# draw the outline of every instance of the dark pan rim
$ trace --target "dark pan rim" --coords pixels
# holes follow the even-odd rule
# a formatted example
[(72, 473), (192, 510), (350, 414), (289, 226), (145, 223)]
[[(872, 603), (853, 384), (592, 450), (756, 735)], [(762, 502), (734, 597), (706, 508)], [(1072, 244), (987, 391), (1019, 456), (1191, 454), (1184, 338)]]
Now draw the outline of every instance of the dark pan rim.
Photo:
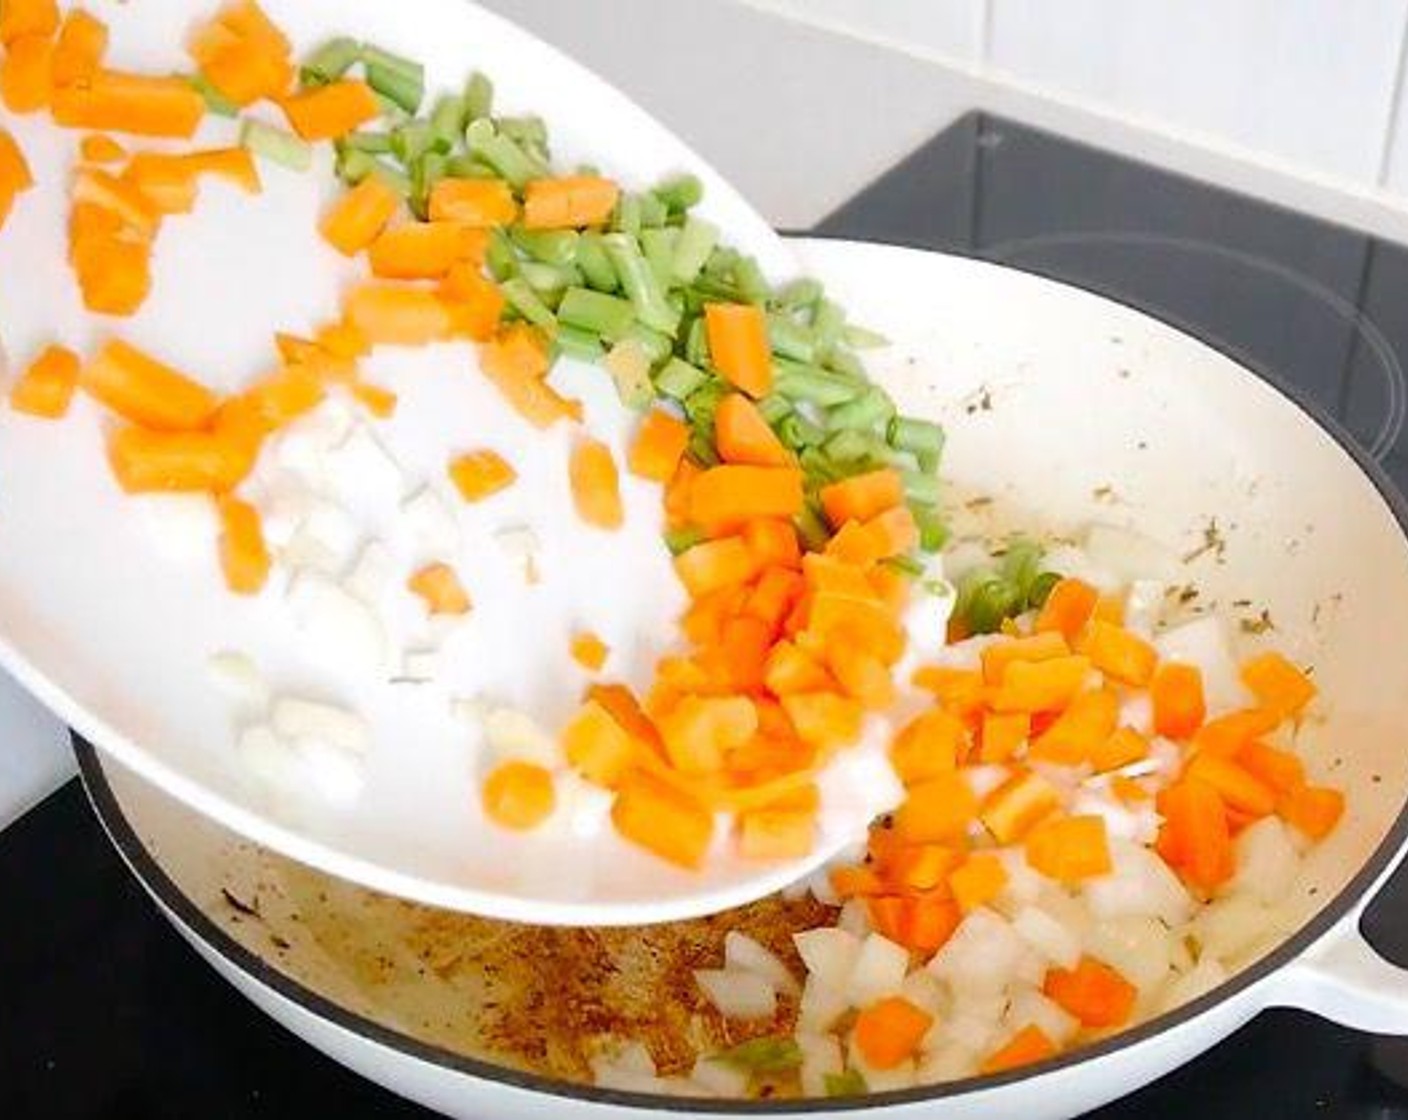
[[(137, 877), (191, 932), (254, 980), (324, 1021), (422, 1062), (511, 1088), (569, 1100), (660, 1112), (765, 1115), (854, 1111), (935, 1101), (1000, 1088), (1112, 1055), (1187, 1023), (1272, 976), (1300, 956), (1347, 915), (1392, 864), (1408, 840), (1408, 790), (1390, 829), (1351, 880), (1306, 923), (1280, 946), (1201, 997), (1104, 1040), (1013, 1071), (855, 1097), (739, 1101), (715, 1098), (689, 1098), (605, 1089), (563, 1081), (474, 1058), (417, 1039), (348, 1010), (300, 983), (236, 942), (175, 885), (140, 841), (120, 808), (92, 745), (75, 734), (73, 740), (83, 782), (100, 822)], [(1304, 393), (1274, 373), (1253, 370), (1227, 349), (1199, 338), (1132, 304), (1027, 270), (964, 254), (949, 254), (1042, 279), (1122, 307), (1164, 325), (1225, 358), (1278, 393), (1328, 436), (1374, 486), (1408, 543), (1408, 502), (1374, 459), (1361, 449), (1344, 427)], [(804, 239), (871, 245), (884, 243), (806, 233), (788, 235)], [(927, 254), (934, 251), (889, 243), (890, 247)]]

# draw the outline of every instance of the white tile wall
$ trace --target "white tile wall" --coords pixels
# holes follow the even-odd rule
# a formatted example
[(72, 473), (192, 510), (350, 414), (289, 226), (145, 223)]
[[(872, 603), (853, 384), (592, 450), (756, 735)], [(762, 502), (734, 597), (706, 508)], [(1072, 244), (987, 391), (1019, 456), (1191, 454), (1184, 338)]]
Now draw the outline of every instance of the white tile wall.
[(1196, 131), (1322, 172), (1361, 182), (1374, 182), (1379, 175), (1408, 10), (1408, 0), (1060, 0), (992, 0), (987, 65), (1028, 81), (1112, 107), (1165, 127)]
[(988, 0), (744, 0), (754, 6), (857, 35), (900, 43), (928, 53), (966, 63), (977, 63), (982, 57)]

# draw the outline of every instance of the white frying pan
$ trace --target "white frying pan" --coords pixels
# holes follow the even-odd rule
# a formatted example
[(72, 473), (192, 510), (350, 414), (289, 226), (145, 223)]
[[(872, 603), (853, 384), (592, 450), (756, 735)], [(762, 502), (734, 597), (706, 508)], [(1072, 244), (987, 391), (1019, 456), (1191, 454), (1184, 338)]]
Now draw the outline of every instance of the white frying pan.
[[(485, 952), (485, 928), (455, 926), (465, 919), (397, 907), (274, 861), (85, 751), (82, 756), (92, 796), (114, 841), (163, 910), (206, 959), (253, 1001), (320, 1050), (408, 1097), (459, 1117), (621, 1116), (630, 1110), (680, 1110), (724, 1116), (869, 1108), (894, 1116), (1055, 1118), (1088, 1109), (1142, 1085), (1217, 1042), (1267, 1006), (1296, 1006), (1364, 1030), (1408, 1033), (1408, 974), (1377, 957), (1357, 929), (1364, 907), (1403, 855), (1408, 833), (1408, 658), (1401, 653), (1408, 624), (1408, 509), (1375, 466), (1331, 423), (1205, 345), (1113, 302), (1011, 270), (945, 256), (863, 244), (799, 242), (805, 262), (866, 323), (888, 334), (896, 344), (879, 373), (903, 409), (947, 422), (955, 509), (976, 494), (992, 526), (1062, 527), (1095, 519), (1122, 522), (1194, 558), (1181, 576), (1229, 613), (1240, 599), (1271, 612), (1277, 644), (1313, 666), (1323, 695), (1324, 722), (1303, 731), (1312, 774), (1346, 790), (1349, 808), (1341, 827), (1308, 861), (1296, 894), (1304, 924), (1282, 945), (1201, 999), (1087, 1049), (1012, 1074), (847, 1101), (779, 1101), (740, 1105), (598, 1091), (474, 1036), (473, 1024), (488, 1019), (492, 975), (461, 969), (459, 987), (395, 963), (406, 942), (438, 932), (446, 952)], [(688, 994), (640, 968), (623, 979), (645, 987), (662, 1018)], [(681, 927), (627, 933), (626, 947), (701, 933)], [(384, 975), (351, 967), (369, 943), (390, 961)], [(259, 923), (232, 911), (220, 888), (263, 905)], [(1221, 547), (1200, 550), (1212, 518)], [(777, 913), (737, 919), (774, 928)], [(271, 929), (288, 943), (271, 949)], [(525, 967), (546, 967), (547, 953)]]

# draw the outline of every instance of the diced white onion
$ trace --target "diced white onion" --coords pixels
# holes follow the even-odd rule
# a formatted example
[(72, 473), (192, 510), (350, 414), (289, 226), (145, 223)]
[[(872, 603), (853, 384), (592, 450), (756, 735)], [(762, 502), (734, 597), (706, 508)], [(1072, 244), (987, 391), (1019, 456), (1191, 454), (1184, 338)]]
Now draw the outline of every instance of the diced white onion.
[(1211, 991), (1227, 979), (1227, 973), (1221, 964), (1211, 957), (1205, 957), (1192, 968), (1169, 985), (1162, 998), (1159, 1010), (1168, 1011), (1189, 1002)]
[(1185, 921), (1193, 910), (1193, 901), (1177, 877), (1158, 855), (1141, 845), (1111, 837), (1109, 844), (1112, 872), (1089, 880), (1083, 885), (1082, 895), (1095, 916), (1103, 918), (1131, 915), (1156, 916), (1171, 924)]
[(834, 1076), (843, 1073), (844, 1063), (840, 1041), (835, 1035), (823, 1033), (804, 1033), (799, 1031), (795, 1038), (802, 1055), (800, 1074), (802, 1092), (808, 1096), (817, 1097), (826, 1096), (826, 1079), (828, 1075)]
[(290, 584), (288, 599), (291, 612), (322, 658), (363, 670), (380, 671), (387, 662), (388, 648), (386, 631), (378, 615), (365, 603), (323, 573), (304, 570)]
[(1013, 990), (1006, 1020), (1012, 1031), (1020, 1030), (1025, 1024), (1033, 1024), (1043, 1031), (1052, 1041), (1060, 1045), (1070, 1041), (1080, 1028), (1079, 1021), (1034, 987), (1023, 985)]
[(849, 1010), (851, 1005), (846, 993), (823, 981), (816, 975), (809, 975), (803, 987), (798, 1009), (797, 1027), (799, 1031), (825, 1032), (833, 1027), (837, 1020)]
[(948, 983), (961, 1003), (966, 994), (988, 994), (999, 991), (1010, 983), (1029, 949), (1007, 920), (985, 906), (970, 912), (960, 923), (950, 938), (926, 966), (937, 976)]
[(328, 453), (327, 458), (330, 472), (344, 492), (364, 494), (400, 496), (407, 484), (399, 463), (391, 453), (365, 424), (357, 423), (348, 432), (341, 442)]
[(1155, 917), (1124, 916), (1107, 919), (1093, 924), (1086, 937), (1087, 950), (1090, 954), (1113, 968), (1147, 995), (1157, 990), (1169, 978), (1173, 938), (1167, 927)]
[(369, 743), (369, 731), (364, 719), (349, 710), (332, 704), (292, 697), (276, 699), (272, 707), (271, 722), (274, 731), (279, 737), (289, 741), (309, 740), (323, 742), (342, 751), (358, 755), (365, 754)]
[(417, 547), (429, 556), (444, 558), (457, 551), (462, 540), (457, 520), (451, 508), (439, 494), (428, 485), (422, 485), (403, 502), (401, 509), (405, 523)]
[(966, 1078), (977, 1074), (981, 1060), (978, 1053), (955, 1041), (946, 1040), (943, 1045), (925, 1055), (917, 1069), (918, 1081), (923, 1084), (938, 1083)]
[(1214, 901), (1202, 909), (1190, 927), (1200, 944), (1203, 953), (1218, 959), (1224, 965), (1241, 964), (1249, 951), (1267, 942), (1283, 929), (1283, 918), (1279, 911), (1265, 906), (1255, 897), (1245, 894), (1238, 894)]
[(754, 973), (728, 969), (707, 969), (694, 971), (695, 980), (707, 998), (726, 1018), (741, 1019), (769, 1018), (775, 1013), (776, 997), (773, 987), (768, 981)]
[(898, 993), (908, 971), (909, 955), (908, 950), (877, 933), (872, 933), (862, 943), (846, 988), (847, 995), (855, 1006), (864, 1007), (883, 997)]
[(303, 765), (303, 772), (310, 787), (331, 804), (348, 807), (360, 797), (366, 781), (365, 762), (361, 755), (324, 738), (303, 738), (294, 741), (294, 747)]
[(1030, 905), (1021, 908), (1016, 914), (1011, 924), (1024, 941), (1047, 960), (1059, 967), (1072, 968), (1078, 961), (1081, 951), (1081, 941), (1072, 931), (1045, 911)]
[(361, 549), (348, 575), (343, 582), (344, 588), (351, 594), (370, 604), (378, 601), (391, 582), (394, 569), (394, 562), (390, 551), (384, 543), (374, 539), (366, 542)]
[(158, 553), (168, 559), (179, 562), (192, 562), (212, 553), (219, 534), (219, 519), (214, 501), (206, 494), (164, 493), (133, 495), (127, 500), (135, 508), (151, 542)]
[(1300, 871), (1300, 858), (1288, 828), (1276, 817), (1268, 816), (1250, 825), (1240, 833), (1234, 842), (1236, 870), (1230, 886), (1233, 892), (1245, 892), (1266, 905), (1276, 904), (1288, 895)]
[(1151, 636), (1162, 612), (1167, 584), (1161, 580), (1135, 579), (1130, 582), (1125, 602), (1124, 624), (1126, 628), (1147, 638)]
[(281, 558), (289, 566), (297, 568), (309, 568), (335, 576), (340, 574), (350, 560), (359, 541), (360, 530), (356, 522), (347, 511), (330, 502), (320, 501), (313, 505), (282, 551)]
[(725, 969), (737, 969), (752, 972), (766, 979), (778, 993), (794, 995), (801, 991), (798, 982), (781, 959), (756, 940), (737, 931), (729, 931), (724, 938)]
[(1153, 641), (1161, 660), (1176, 660), (1193, 664), (1201, 670), (1207, 708), (1213, 712), (1246, 706), (1249, 698), (1240, 681), (1223, 622), (1216, 616), (1208, 614), (1164, 631)]
[(696, 1060), (690, 1075), (691, 1080), (707, 1093), (723, 1098), (741, 1098), (747, 1095), (750, 1082), (749, 1071), (704, 1055)]
[(1136, 580), (1157, 580), (1168, 581), (1177, 578), (1180, 570), (1180, 559), (1175, 549), (1131, 527), (1094, 522), (1085, 531), (1083, 543), (1084, 551), (1092, 564), (1109, 571), (1126, 584)]
[(487, 744), (497, 759), (503, 761), (515, 760), (533, 763), (551, 768), (561, 762), (561, 751), (555, 739), (530, 715), (510, 706), (496, 706), (480, 712), (479, 716)]
[(212, 680), (226, 695), (237, 703), (249, 709), (262, 709), (267, 706), (270, 694), (269, 685), (253, 660), (245, 653), (235, 650), (224, 650), (211, 655), (207, 663), (207, 670)]

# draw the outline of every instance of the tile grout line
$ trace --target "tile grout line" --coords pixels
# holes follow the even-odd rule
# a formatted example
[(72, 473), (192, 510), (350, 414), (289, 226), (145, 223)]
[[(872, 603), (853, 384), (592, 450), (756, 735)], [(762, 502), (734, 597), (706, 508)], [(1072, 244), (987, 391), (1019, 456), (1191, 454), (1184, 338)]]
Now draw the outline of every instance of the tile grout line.
[(1387, 189), (1392, 159), (1396, 145), (1398, 124), (1401, 113), (1401, 101), (1404, 93), (1405, 69), (1408, 65), (1408, 8), (1405, 7), (1394, 72), (1384, 135), (1375, 182), (1382, 189)]

